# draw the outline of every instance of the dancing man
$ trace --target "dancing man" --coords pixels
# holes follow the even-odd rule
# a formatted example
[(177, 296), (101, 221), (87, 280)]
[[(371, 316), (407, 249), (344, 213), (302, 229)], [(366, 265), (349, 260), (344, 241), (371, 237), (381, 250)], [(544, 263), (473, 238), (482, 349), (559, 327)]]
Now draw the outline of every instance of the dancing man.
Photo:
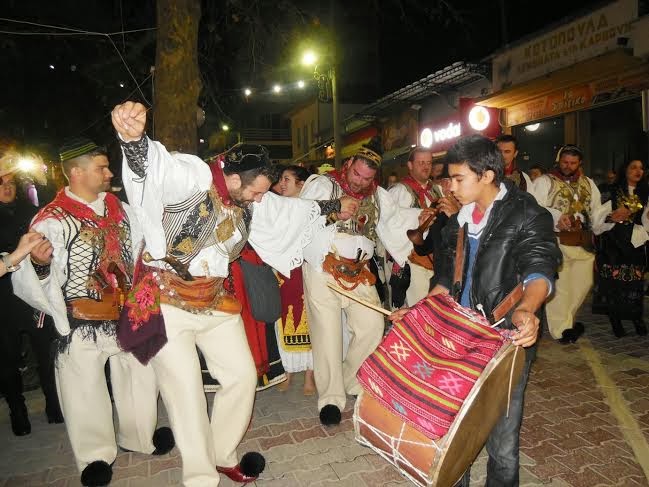
[[(140, 240), (136, 223), (129, 208), (108, 192), (112, 176), (105, 150), (88, 139), (78, 138), (71, 141), (61, 148), (62, 169), (69, 183), (34, 219), (32, 228), (48, 239), (33, 249), (30, 258), (15, 272), (12, 280), (15, 293), (35, 309), (52, 316), (59, 336), (56, 363), (56, 380), (61, 409), (76, 462), (81, 474), (81, 483), (85, 486), (97, 486), (110, 484), (118, 445), (124, 449), (157, 455), (167, 453), (174, 445), (170, 428), (154, 430), (157, 420), (157, 386), (153, 369), (142, 365), (130, 354), (122, 351), (115, 340), (122, 296), (130, 285), (134, 251), (132, 244)], [(113, 423), (113, 409), (104, 373), (106, 361), (110, 364), (112, 392), (119, 423), (116, 441)]]
[[(112, 119), (124, 151), (123, 178), (129, 201), (137, 205), (146, 243), (144, 258), (149, 262), (145, 281), (151, 284), (147, 291), (159, 297), (166, 335), (156, 348), (147, 352), (158, 379), (161, 392), (183, 461), (183, 485), (205, 487), (219, 485), (219, 471), (237, 482), (253, 482), (264, 468), (264, 457), (255, 452), (246, 453), (238, 462), (236, 449), (248, 428), (252, 412), (257, 376), (240, 314), (241, 306), (223, 287), (229, 275), (229, 264), (237, 258), (248, 240), (259, 256), (285, 276), (302, 263), (302, 249), (311, 239), (316, 228), (325, 226), (324, 214), (336, 212), (345, 219), (357, 208), (351, 198), (321, 203), (281, 197), (268, 192), (274, 177), (266, 149), (260, 146), (239, 146), (227, 153), (224, 160), (208, 166), (194, 155), (168, 152), (162, 144), (145, 136), (146, 110), (140, 103), (127, 102), (113, 109)], [(196, 346), (201, 350), (209, 370), (222, 386), (215, 394), (210, 422), (208, 416)], [(153, 303), (151, 313), (158, 312)]]

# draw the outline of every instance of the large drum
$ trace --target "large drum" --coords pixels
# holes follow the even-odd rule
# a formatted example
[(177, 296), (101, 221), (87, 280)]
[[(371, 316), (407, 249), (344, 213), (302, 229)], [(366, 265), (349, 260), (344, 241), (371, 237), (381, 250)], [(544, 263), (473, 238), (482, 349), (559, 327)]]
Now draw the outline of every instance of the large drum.
[[(484, 353), (464, 335), (456, 336), (458, 329), (464, 334), (462, 320), (454, 319), (454, 312), (465, 310), (448, 298), (427, 298), (416, 306), (417, 313), (395, 327), (361, 369), (359, 378), (365, 389), (357, 399), (354, 414), (354, 425), (357, 441), (369, 447), (398, 468), (401, 473), (419, 486), (451, 487), (459, 480), (483, 447), (491, 430), (506, 410), (509, 394), (519, 381), (524, 366), (525, 352), (503, 338), (461, 401), (442, 437), (434, 434), (447, 419), (445, 415), (426, 416), (433, 409), (439, 409), (438, 404), (447, 404), (449, 411), (455, 403), (435, 383), (435, 377), (431, 376), (426, 382), (407, 375), (407, 368), (397, 363), (382, 368), (372, 367), (372, 361), (386, 364), (389, 358), (385, 352), (390, 350), (395, 342), (408, 347), (404, 337), (412, 339), (413, 348), (425, 347), (421, 355), (432, 361), (427, 365), (432, 369), (455, 366), (460, 373), (468, 376), (479, 358), (484, 358)], [(457, 365), (437, 346), (437, 342), (447, 344), (454, 338), (467, 347), (467, 367)], [(488, 322), (479, 319), (467, 309), (473, 323), (467, 325), (474, 331), (489, 327)], [(425, 396), (437, 398), (428, 409), (422, 407), (421, 398)], [(425, 419), (413, 419), (413, 414), (424, 414)], [(407, 391), (398, 389), (395, 384), (412, 389)], [(394, 377), (379, 377), (378, 374), (394, 374)], [(433, 315), (429, 314), (431, 307), (439, 310)], [(411, 406), (408, 411), (401, 406), (407, 403)]]

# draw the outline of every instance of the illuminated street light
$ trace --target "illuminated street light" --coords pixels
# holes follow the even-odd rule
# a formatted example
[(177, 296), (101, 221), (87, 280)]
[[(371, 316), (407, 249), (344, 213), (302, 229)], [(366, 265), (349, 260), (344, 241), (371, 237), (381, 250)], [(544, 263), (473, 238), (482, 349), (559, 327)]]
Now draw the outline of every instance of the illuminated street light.
[(282, 91), (282, 87), (278, 84), (277, 84), (273, 86), (273, 92), (277, 94), (278, 94)]
[(488, 110), (482, 106), (476, 105), (470, 110), (468, 118), (470, 126), (475, 130), (480, 131), (485, 130), (489, 126), (490, 120), (490, 116)]
[(249, 88), (245, 88), (244, 90), (244, 94), (247, 98), (248, 97), (252, 94), (252, 90)]
[(56, 67), (52, 64), (50, 64), (49, 67), (49, 69), (54, 70), (55, 68)]
[(527, 131), (534, 132), (539, 129), (540, 125), (540, 123), (533, 123), (535, 124), (530, 124), (525, 126), (525, 128)]
[(221, 128), (222, 128), (223, 131), (229, 131), (229, 126), (227, 124), (223, 124)]
[(311, 66), (315, 64), (317, 60), (317, 56), (316, 55), (313, 51), (309, 50), (304, 53), (302, 59), (302, 64), (306, 66)]
[(297, 83), (298, 88), (303, 89), (305, 86), (305, 82), (303, 80), (299, 80)]
[(121, 88), (124, 88), (125, 86), (124, 82), (120, 82), (119, 85)]

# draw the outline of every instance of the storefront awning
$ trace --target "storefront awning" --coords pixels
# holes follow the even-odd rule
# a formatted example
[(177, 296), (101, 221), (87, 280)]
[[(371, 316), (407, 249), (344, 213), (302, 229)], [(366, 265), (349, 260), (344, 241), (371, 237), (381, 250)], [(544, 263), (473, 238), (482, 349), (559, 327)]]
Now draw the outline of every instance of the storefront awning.
[(646, 69), (647, 65), (643, 60), (632, 56), (626, 49), (619, 49), (557, 71), (547, 75), (497, 92), (477, 102), (480, 105), (502, 109), (516, 105), (547, 94), (579, 84), (590, 83), (617, 74)]

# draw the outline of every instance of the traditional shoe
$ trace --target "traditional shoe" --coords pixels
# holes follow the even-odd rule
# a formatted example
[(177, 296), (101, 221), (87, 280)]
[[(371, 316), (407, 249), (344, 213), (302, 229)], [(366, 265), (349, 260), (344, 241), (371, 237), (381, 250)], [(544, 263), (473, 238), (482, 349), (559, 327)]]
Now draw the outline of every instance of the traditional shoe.
[(81, 485), (88, 487), (99, 487), (108, 485), (112, 478), (112, 467), (104, 461), (94, 461), (86, 466), (82, 472), (81, 477)]
[(218, 472), (224, 474), (234, 482), (243, 483), (248, 483), (253, 482), (258, 479), (259, 474), (265, 469), (265, 458), (260, 454), (256, 452), (248, 452), (242, 456), (239, 464), (234, 467), (216, 467)]
[(633, 320), (633, 323), (636, 330), (637, 335), (642, 336), (646, 336), (647, 334), (647, 328), (643, 320)]
[(320, 411), (319, 416), (321, 424), (327, 426), (340, 424), (341, 420), (341, 412), (339, 408), (334, 405), (328, 404), (323, 407)]
[(575, 322), (572, 328), (564, 330), (562, 333), (562, 337), (557, 341), (562, 344), (575, 343), (578, 339), (584, 332), (584, 327), (583, 323), (579, 322)]
[(611, 318), (610, 320), (613, 332), (614, 335), (618, 338), (624, 337), (626, 335), (626, 331), (624, 329), (620, 320), (614, 319)]
[(15, 436), (23, 436), (27, 435), (31, 433), (31, 425), (28, 416), (27, 410), (25, 404), (21, 404), (11, 409), (10, 415), (11, 427)]
[(155, 448), (151, 455), (162, 455), (166, 454), (173, 449), (175, 445), (175, 441), (174, 436), (172, 430), (168, 427), (161, 427), (156, 429), (153, 435), (152, 441)]

